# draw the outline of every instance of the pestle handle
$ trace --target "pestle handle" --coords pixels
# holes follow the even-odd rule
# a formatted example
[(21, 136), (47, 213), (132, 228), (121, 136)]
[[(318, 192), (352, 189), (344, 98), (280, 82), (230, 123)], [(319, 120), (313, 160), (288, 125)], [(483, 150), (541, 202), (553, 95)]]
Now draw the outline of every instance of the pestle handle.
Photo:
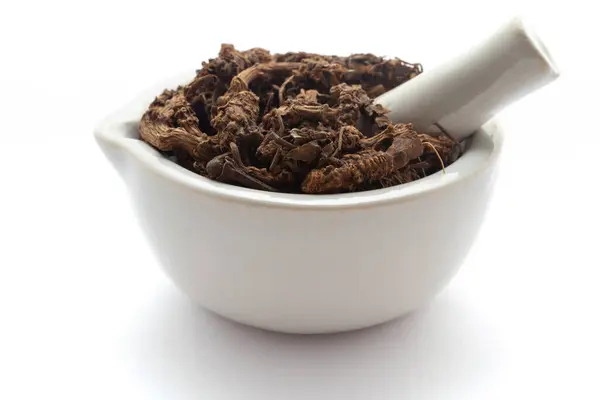
[(536, 34), (519, 18), (514, 18), (504, 25), (489, 37), (471, 49), (449, 60), (430, 71), (426, 71), (396, 88), (378, 97), (375, 101), (390, 109), (390, 118), (395, 123), (412, 122), (418, 131), (430, 133), (440, 133), (436, 123), (457, 140), (463, 140), (479, 128), (504, 108), (556, 79), (560, 73), (549, 52)]

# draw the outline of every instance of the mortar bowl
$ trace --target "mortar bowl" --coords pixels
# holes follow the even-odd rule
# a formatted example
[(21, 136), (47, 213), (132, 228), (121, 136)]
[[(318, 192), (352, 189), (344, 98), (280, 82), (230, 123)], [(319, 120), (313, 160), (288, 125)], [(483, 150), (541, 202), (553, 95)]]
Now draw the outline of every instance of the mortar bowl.
[(162, 89), (187, 82), (194, 76), (182, 74), (156, 85), (102, 121), (94, 131), (96, 141), (127, 186), (131, 209), (163, 270), (173, 283), (194, 302), (226, 318), (248, 325), (269, 330), (292, 333), (331, 333), (365, 328), (391, 320), (417, 309), (433, 299), (453, 278), (468, 254), (483, 221), (493, 192), (504, 136), (502, 126), (494, 119), (482, 126), (472, 137), (465, 153), (443, 171), (410, 183), (366, 192), (330, 195), (282, 194), (243, 188), (210, 180), (185, 169), (165, 157), (138, 138), (138, 123), (147, 106)]

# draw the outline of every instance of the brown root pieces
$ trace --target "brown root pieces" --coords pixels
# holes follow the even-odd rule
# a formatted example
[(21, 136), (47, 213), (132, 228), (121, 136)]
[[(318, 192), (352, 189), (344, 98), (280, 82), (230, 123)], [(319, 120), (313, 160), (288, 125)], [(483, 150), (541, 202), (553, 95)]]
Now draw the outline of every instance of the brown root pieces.
[(410, 123), (392, 124), (384, 107), (373, 102), (374, 98), (413, 78), (422, 72), (421, 64), (411, 64), (397, 58), (389, 60), (370, 54), (359, 54), (343, 57), (300, 52), (273, 55), (262, 47), (239, 51), (229, 44), (223, 44), (218, 56), (205, 62), (192, 81), (174, 90), (167, 89), (155, 98), (142, 117), (139, 126), (139, 138), (186, 168), (212, 180), (258, 190), (314, 194), (339, 193), (370, 190), (406, 183), (440, 171), (455, 161), (461, 154), (461, 146), (446, 136), (433, 136), (415, 131)]
[(158, 149), (165, 152), (174, 151), (183, 151), (194, 157), (198, 157), (198, 147), (202, 142), (210, 140), (199, 128), (199, 120), (180, 91), (166, 90), (153, 101), (149, 109), (143, 116), (139, 126), (139, 132), (141, 139)]

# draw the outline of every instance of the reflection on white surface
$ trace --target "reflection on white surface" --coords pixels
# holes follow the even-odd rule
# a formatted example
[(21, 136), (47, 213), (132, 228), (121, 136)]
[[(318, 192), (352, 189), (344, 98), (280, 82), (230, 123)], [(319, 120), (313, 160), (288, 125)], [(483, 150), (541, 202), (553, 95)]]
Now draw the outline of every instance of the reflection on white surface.
[(495, 333), (489, 327), (470, 323), (477, 315), (458, 299), (446, 293), (425, 309), (399, 320), (369, 329), (336, 335), (314, 336), (287, 335), (263, 331), (233, 323), (193, 306), (176, 293), (166, 288), (153, 294), (153, 299), (139, 311), (144, 312), (140, 322), (128, 335), (125, 347), (130, 352), (132, 368), (147, 384), (147, 395), (153, 398), (192, 398), (200, 393), (222, 394), (224, 398), (255, 399), (346, 398), (385, 398), (393, 393), (402, 393), (416, 398), (436, 394), (458, 395), (475, 383), (485, 381), (498, 365), (502, 354), (489, 351)]

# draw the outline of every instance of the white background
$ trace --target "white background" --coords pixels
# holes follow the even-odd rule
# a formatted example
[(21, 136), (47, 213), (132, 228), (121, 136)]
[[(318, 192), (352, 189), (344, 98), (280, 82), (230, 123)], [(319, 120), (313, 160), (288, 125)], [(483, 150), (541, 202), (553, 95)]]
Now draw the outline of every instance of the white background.
[[(245, 2), (122, 1), (1, 1), (0, 5), (0, 399), (431, 399), (600, 399), (599, 194), (600, 161), (599, 41), (598, 15), (586, 1), (413, 1), (341, 2), (311, 1)], [(179, 72), (199, 68), (202, 61), (216, 54), (222, 41), (243, 49), (259, 45), (275, 52), (293, 50), (335, 53), (367, 52), (400, 57), (429, 68), (495, 28), (515, 12), (529, 17), (561, 66), (562, 78), (502, 113), (508, 132), (500, 179), (488, 217), (469, 258), (448, 288), (430, 305), (400, 321), (355, 333), (316, 337), (283, 336), (239, 326), (202, 311), (177, 292), (157, 266), (131, 216), (124, 186), (91, 139), (93, 127), (100, 119), (157, 80)]]

